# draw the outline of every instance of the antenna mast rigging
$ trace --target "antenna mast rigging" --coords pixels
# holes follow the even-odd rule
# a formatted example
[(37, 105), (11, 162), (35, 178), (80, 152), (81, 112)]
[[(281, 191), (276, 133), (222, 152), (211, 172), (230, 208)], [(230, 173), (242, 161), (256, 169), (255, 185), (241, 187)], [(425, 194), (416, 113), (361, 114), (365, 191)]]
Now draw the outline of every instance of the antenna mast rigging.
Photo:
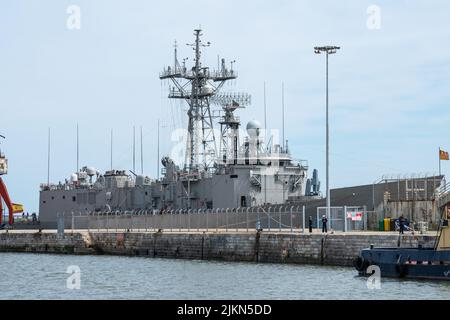
[(174, 66), (165, 68), (160, 75), (160, 80), (170, 79), (174, 86), (170, 88), (168, 97), (172, 99), (182, 99), (186, 101), (189, 107), (187, 114), (188, 116), (188, 133), (185, 160), (185, 168), (192, 172), (201, 171), (199, 170), (207, 171), (213, 168), (216, 161), (217, 153), (217, 147), (213, 127), (212, 115), (210, 105), (210, 99), (218, 93), (226, 81), (236, 79), (237, 75), (232, 68), (229, 71), (225, 66), (225, 61), (223, 58), (221, 70), (211, 71), (209, 67), (204, 67), (201, 62), (201, 47), (208, 47), (210, 42), (203, 44), (200, 38), (202, 36), (201, 29), (194, 30), (195, 42), (187, 45), (192, 46), (195, 53), (195, 63), (191, 70), (187, 70), (185, 58), (182, 65), (178, 62), (176, 42), (174, 52), (175, 56), (174, 61)]

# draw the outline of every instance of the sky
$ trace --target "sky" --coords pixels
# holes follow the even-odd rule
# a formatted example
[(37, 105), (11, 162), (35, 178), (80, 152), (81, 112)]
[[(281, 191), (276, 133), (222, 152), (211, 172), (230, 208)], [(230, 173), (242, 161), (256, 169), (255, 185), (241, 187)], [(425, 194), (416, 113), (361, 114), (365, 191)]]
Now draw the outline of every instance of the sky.
[[(177, 39), (180, 59), (187, 56), (192, 63), (192, 50), (184, 44), (194, 42), (193, 29), (203, 28), (203, 42), (210, 41), (212, 46), (203, 50), (204, 61), (213, 67), (217, 66), (217, 56), (236, 61), (234, 68), (239, 74), (238, 79), (224, 87), (224, 91), (247, 92), (252, 95), (252, 104), (238, 114), (244, 124), (253, 118), (264, 122), (263, 87), (266, 82), (267, 127), (281, 129), (281, 82), (285, 87), (285, 131), (293, 158), (308, 160), (309, 169), (319, 169), (319, 178), (325, 187), (325, 55), (314, 55), (313, 46), (336, 45), (342, 48), (329, 59), (330, 143), (330, 184), (332, 188), (372, 183), (384, 176), (406, 176), (438, 173), (438, 148), (450, 151), (450, 78), (450, 1), (378, 1), (221, 0), (165, 1), (129, 0), (1, 0), (0, 7), (0, 133), (7, 138), (0, 142), (0, 147), (9, 160), (9, 172), (5, 178), (13, 202), (25, 204), (25, 211), (38, 211), (39, 185), (47, 181), (47, 133), (51, 130), (50, 177), (51, 182), (65, 181), (76, 169), (76, 125), (80, 131), (80, 165), (94, 166), (102, 172), (110, 168), (110, 132), (113, 127), (113, 166), (117, 169), (132, 169), (133, 126), (143, 129), (144, 173), (152, 177), (157, 176), (157, 120), (161, 119), (161, 155), (171, 153), (170, 135), (175, 128), (186, 127), (185, 105), (167, 99), (168, 84), (159, 80), (159, 72), (173, 61), (173, 42)], [(73, 11), (67, 10), (72, 6), (79, 8), (79, 28), (73, 28)], [(450, 161), (442, 161), (442, 173), (450, 174)]]

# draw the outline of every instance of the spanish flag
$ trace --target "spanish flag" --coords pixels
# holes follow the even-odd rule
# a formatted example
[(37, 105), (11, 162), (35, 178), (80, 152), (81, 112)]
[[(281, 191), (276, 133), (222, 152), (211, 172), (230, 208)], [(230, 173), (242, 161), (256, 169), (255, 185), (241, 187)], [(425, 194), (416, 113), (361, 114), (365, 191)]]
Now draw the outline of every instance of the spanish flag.
[(441, 150), (439, 150), (439, 156), (440, 160), (449, 160), (449, 153), (445, 151)]
[(23, 205), (19, 204), (15, 204), (13, 203), (12, 205), (13, 213), (20, 213), (24, 211), (23, 209)]

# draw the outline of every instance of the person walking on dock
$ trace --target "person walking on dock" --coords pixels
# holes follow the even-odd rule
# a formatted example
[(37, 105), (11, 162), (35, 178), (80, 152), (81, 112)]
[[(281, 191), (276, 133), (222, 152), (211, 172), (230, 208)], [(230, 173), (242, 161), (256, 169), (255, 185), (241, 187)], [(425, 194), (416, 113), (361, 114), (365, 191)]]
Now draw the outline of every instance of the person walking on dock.
[(404, 226), (405, 220), (402, 214), (399, 218), (399, 234), (404, 234)]
[(309, 222), (308, 220), (309, 228), (309, 233), (312, 233), (312, 229), (313, 225), (312, 216), (309, 216)]
[(327, 224), (328, 220), (324, 214), (322, 217), (322, 233), (327, 233)]

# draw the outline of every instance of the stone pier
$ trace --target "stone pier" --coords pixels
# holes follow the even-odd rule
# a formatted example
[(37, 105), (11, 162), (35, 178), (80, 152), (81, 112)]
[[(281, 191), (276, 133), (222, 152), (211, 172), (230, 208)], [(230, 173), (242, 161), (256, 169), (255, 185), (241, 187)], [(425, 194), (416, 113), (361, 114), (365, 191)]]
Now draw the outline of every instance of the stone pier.
[(10, 230), (0, 232), (0, 252), (9, 252), (54, 253), (63, 254), (99, 254), (170, 258), (269, 263), (315, 264), (320, 265), (349, 266), (362, 249), (368, 247), (372, 244), (376, 247), (397, 247), (398, 243), (402, 247), (416, 247), (420, 244), (424, 247), (432, 247), (435, 240), (435, 233), (420, 235), (405, 234), (399, 238), (398, 233), (388, 232), (360, 232), (327, 234), (315, 233), (251, 232), (233, 232), (229, 231), (203, 232), (169, 232), (163, 231), (155, 232), (135, 231), (129, 232), (101, 231), (70, 231), (62, 235), (54, 231)]

